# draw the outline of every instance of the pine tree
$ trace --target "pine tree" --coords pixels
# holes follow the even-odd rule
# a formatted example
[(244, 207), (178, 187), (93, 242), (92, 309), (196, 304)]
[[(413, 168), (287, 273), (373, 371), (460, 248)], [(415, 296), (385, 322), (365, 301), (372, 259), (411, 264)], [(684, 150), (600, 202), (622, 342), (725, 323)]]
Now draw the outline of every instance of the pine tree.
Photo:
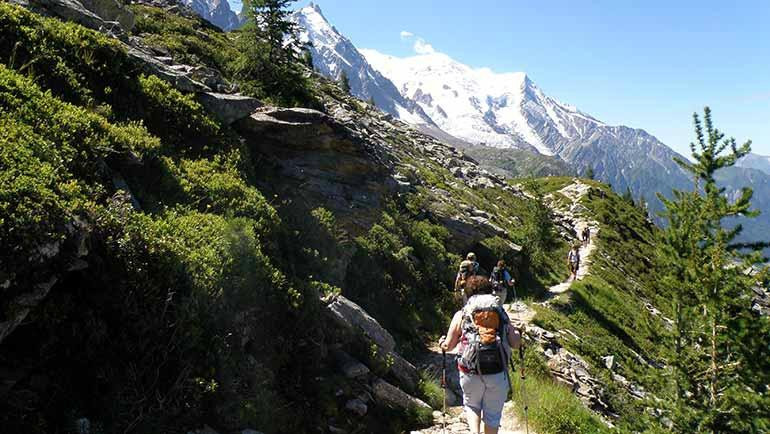
[(340, 87), (345, 93), (350, 94), (351, 91), (349, 79), (346, 72), (342, 70), (340, 77), (338, 81)]
[(544, 269), (547, 256), (556, 243), (556, 234), (550, 209), (545, 203), (544, 195), (540, 186), (536, 181), (530, 181), (525, 184), (526, 188), (534, 198), (527, 202), (528, 217), (524, 222), (524, 252), (528, 258), (533, 269)]
[(588, 167), (586, 171), (584, 176), (585, 178), (593, 180), (595, 176), (594, 171), (592, 167)]
[(307, 46), (302, 48), (302, 63), (309, 68), (312, 69), (314, 68), (312, 52), (310, 50)]
[(632, 193), (629, 186), (628, 188), (627, 186), (626, 192), (624, 193), (622, 197), (625, 201), (631, 205), (634, 205), (634, 201)]
[[(724, 134), (713, 127), (710, 110), (706, 107), (704, 115), (705, 130), (698, 115), (694, 115), (696, 142), (691, 144), (693, 163), (676, 158), (676, 162), (694, 177), (695, 187), (693, 191), (674, 191), (672, 201), (658, 194), (666, 209), (662, 216), (670, 223), (662, 237), (662, 246), (659, 257), (662, 274), (662, 287), (673, 296), (675, 314), (675, 354), (672, 361), (675, 378), (675, 406), (673, 417), (678, 432), (756, 432), (770, 429), (770, 397), (766, 391), (770, 380), (770, 349), (767, 342), (770, 331), (770, 322), (767, 317), (757, 317), (750, 311), (749, 296), (753, 287), (767, 281), (768, 269), (762, 265), (760, 249), (767, 244), (757, 243), (748, 245), (734, 242), (741, 231), (741, 226), (726, 226), (726, 219), (737, 217), (755, 217), (758, 213), (750, 211), (752, 190), (745, 187), (737, 200), (730, 202), (716, 182), (715, 173), (720, 169), (731, 166), (750, 151), (750, 141), (738, 148), (734, 139), (724, 139)], [(750, 269), (762, 270), (756, 273), (746, 273)]]
[(289, 6), (296, 0), (248, 0), (244, 2), (243, 13), (246, 18), (246, 23), (236, 42), (240, 56), (232, 61), (231, 67), (243, 90), (248, 93), (258, 97), (277, 99), (278, 103), (290, 104), (295, 103), (308, 103), (311, 99), (306, 79), (300, 66), (304, 59), (298, 58), (302, 48), (298, 42), (296, 24), (290, 20), (291, 11)]

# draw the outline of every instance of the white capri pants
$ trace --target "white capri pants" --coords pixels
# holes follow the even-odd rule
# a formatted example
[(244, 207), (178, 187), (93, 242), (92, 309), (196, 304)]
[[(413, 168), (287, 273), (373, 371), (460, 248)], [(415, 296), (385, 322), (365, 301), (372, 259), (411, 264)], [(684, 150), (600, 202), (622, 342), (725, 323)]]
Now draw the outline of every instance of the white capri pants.
[(460, 383), (463, 395), (463, 405), (477, 414), (480, 414), (486, 427), (499, 428), (503, 408), (509, 388), (508, 380), (505, 371), (496, 374), (482, 375), (466, 374), (460, 370)]

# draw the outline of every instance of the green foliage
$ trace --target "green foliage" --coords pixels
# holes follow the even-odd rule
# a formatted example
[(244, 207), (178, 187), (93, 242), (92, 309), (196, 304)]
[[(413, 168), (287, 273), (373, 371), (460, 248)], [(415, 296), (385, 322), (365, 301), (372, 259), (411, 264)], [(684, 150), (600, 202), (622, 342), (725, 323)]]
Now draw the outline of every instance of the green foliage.
[(442, 409), (444, 402), (444, 391), (442, 387), (438, 376), (427, 371), (420, 371), (420, 379), (418, 385), (418, 396), (421, 398), (434, 409)]
[(229, 77), (228, 67), (230, 60), (236, 57), (237, 53), (232, 43), (226, 34), (201, 17), (189, 18), (178, 15), (159, 8), (138, 4), (134, 4), (129, 6), (137, 19), (132, 33), (142, 36), (143, 42), (158, 50), (167, 51), (178, 62), (191, 65), (201, 64), (221, 71)]
[(31, 76), (44, 88), (53, 90), (65, 100), (82, 105), (90, 106), (94, 104), (95, 99), (103, 99), (110, 90), (118, 88), (123, 78), (118, 72), (127, 68), (127, 60), (117, 41), (73, 23), (66, 23), (53, 19), (46, 19), (26, 10), (5, 2), (0, 5), (0, 53), (3, 53), (0, 61), (24, 74)]
[(166, 82), (155, 76), (139, 76), (139, 87), (144, 105), (143, 118), (149, 130), (163, 139), (164, 142), (175, 145), (185, 150), (191, 149), (198, 151), (205, 149), (215, 138), (219, 132), (219, 125), (210, 119), (199, 103), (194, 99), (193, 95), (184, 95)]
[[(704, 431), (711, 432), (761, 432), (770, 428), (770, 397), (767, 393), (770, 369), (767, 345), (757, 344), (757, 336), (769, 336), (770, 322), (767, 317), (758, 317), (750, 311), (748, 303), (754, 286), (764, 283), (768, 270), (762, 263), (761, 250), (766, 244), (743, 245), (734, 243), (742, 227), (727, 228), (724, 220), (736, 216), (755, 217), (758, 213), (751, 211), (752, 190), (746, 186), (740, 196), (731, 201), (717, 185), (715, 175), (718, 170), (731, 166), (750, 152), (750, 141), (738, 147), (734, 138), (724, 139), (724, 134), (713, 127), (710, 110), (706, 107), (703, 124), (698, 116), (694, 115), (696, 142), (690, 143), (694, 163), (678, 159), (678, 164), (694, 176), (696, 184), (694, 192), (674, 191), (674, 200), (659, 196), (666, 208), (664, 216), (670, 224), (662, 236), (659, 258), (664, 269), (663, 283), (674, 295), (676, 353), (673, 362), (676, 384), (676, 403), (673, 413), (676, 430), (680, 432)], [(746, 272), (756, 268), (756, 273)]]
[(350, 94), (351, 90), (349, 79), (346, 72), (342, 71), (338, 82), (340, 87), (345, 93)]
[[(105, 192), (97, 183), (108, 175), (105, 171), (106, 163), (133, 155), (150, 155), (158, 149), (159, 141), (137, 124), (113, 125), (100, 116), (56, 99), (49, 93), (42, 92), (31, 81), (0, 65), (0, 142), (3, 146), (0, 152), (0, 208), (2, 225), (0, 239), (4, 245), (13, 245), (24, 251), (31, 251), (39, 246), (62, 241), (66, 225), (73, 220), (75, 214), (84, 212)], [(4, 263), (15, 264), (20, 275), (30, 268), (29, 262), (7, 250)]]
[(593, 180), (595, 176), (594, 171), (592, 167), (588, 167), (585, 172), (583, 176), (588, 179), (589, 179)]
[(480, 145), (466, 146), (459, 144), (464, 153), (470, 156), (491, 172), (501, 174), (511, 178), (565, 176), (573, 174), (574, 170), (565, 162), (559, 159), (522, 149), (503, 149)]
[(297, 56), (298, 46), (296, 34), (296, 26), (289, 18), (291, 13), (289, 7), (295, 0), (253, 0), (245, 2), (243, 13), (248, 21), (236, 38), (237, 55), (232, 62), (231, 68), (244, 91), (257, 97), (271, 98), (284, 105), (295, 105), (312, 102), (307, 79), (300, 61)]
[(525, 252), (533, 269), (537, 271), (541, 271), (545, 270), (548, 255), (558, 244), (556, 231), (554, 226), (549, 208), (544, 204), (544, 196), (538, 184), (530, 181), (527, 185), (528, 191), (534, 196), (534, 200), (528, 202), (529, 217), (524, 223), (524, 245)]
[(416, 325), (437, 333), (444, 324), (440, 309), (451, 309), (450, 286), (453, 280), (453, 256), (445, 249), (445, 242), (449, 234), (445, 228), (424, 221), (414, 220), (392, 209), (383, 215), (380, 223), (373, 225), (366, 235), (356, 238), (355, 243), (356, 249), (351, 260), (343, 289), (343, 294), (358, 302), (390, 331), (407, 342), (418, 343), (415, 329)]
[(575, 397), (567, 387), (553, 381), (549, 376), (548, 370), (541, 356), (530, 351), (525, 353), (525, 364), (526, 380), (522, 381), (518, 372), (513, 373), (512, 379), (514, 409), (520, 420), (524, 420), (524, 403), (526, 398), (528, 409), (529, 424), (539, 433), (603, 433), (611, 431)]

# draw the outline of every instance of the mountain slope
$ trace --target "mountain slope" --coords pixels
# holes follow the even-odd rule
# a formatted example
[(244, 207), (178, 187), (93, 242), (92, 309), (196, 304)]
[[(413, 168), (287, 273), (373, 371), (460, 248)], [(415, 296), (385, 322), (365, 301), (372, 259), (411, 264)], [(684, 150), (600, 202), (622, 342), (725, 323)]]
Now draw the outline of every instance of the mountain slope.
[(312, 3), (296, 12), (292, 15), (300, 30), (300, 41), (306, 44), (312, 55), (314, 69), (331, 80), (339, 80), (343, 73), (348, 77), (352, 95), (366, 101), (373, 100), (376, 106), (386, 112), (410, 124), (434, 126), (433, 122), (417, 104), (401, 95), (392, 82), (372, 67), (366, 59), (347, 38), (339, 33), (325, 18), (319, 6)]
[(242, 25), (242, 20), (235, 12), (231, 10), (230, 6), (227, 0), (181, 0), (182, 3), (191, 8), (203, 18), (225, 31), (234, 30)]
[(770, 174), (770, 157), (757, 155), (758, 154), (750, 154), (745, 157), (737, 162), (736, 165), (738, 167), (750, 168), (755, 169), (762, 171), (767, 174)]

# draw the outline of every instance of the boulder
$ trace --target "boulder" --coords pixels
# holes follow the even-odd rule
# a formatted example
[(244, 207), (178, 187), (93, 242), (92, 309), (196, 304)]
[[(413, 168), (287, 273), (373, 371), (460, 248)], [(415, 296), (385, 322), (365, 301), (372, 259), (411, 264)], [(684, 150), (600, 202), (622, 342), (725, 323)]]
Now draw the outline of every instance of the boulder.
[(224, 79), (220, 71), (216, 69), (205, 66), (195, 66), (190, 69), (190, 77), (194, 80), (200, 82), (213, 89), (220, 92), (228, 92), (232, 87), (232, 85)]
[(337, 323), (350, 331), (363, 333), (386, 352), (392, 352), (395, 347), (395, 341), (391, 334), (386, 330), (360, 306), (341, 295), (337, 295), (327, 307), (328, 310)]
[(68, 21), (74, 22), (91, 29), (98, 30), (105, 28), (105, 23), (103, 19), (87, 8), (80, 2), (76, 0), (28, 0), (28, 2), (20, 2), (22, 5), (31, 7), (34, 10), (42, 9), (44, 11)]
[(135, 20), (133, 13), (119, 1), (115, 0), (80, 0), (83, 6), (98, 16), (105, 21), (118, 21), (125, 32), (129, 32), (134, 28)]
[(368, 408), (366, 404), (362, 400), (355, 398), (348, 401), (345, 406), (345, 409), (361, 417), (367, 414)]
[(185, 92), (206, 92), (212, 90), (203, 84), (195, 81), (189, 77), (187, 72), (180, 70), (175, 70), (173, 66), (168, 65), (152, 55), (135, 47), (131, 47), (127, 46), (127, 55), (140, 70), (146, 74), (154, 75), (167, 82), (179, 90)]
[(612, 370), (614, 363), (614, 356), (612, 355), (608, 355), (603, 357), (602, 358), (602, 359), (604, 362), (607, 369)]
[(408, 394), (395, 386), (388, 383), (381, 379), (376, 379), (372, 386), (375, 398), (375, 399), (389, 407), (405, 410), (416, 408), (421, 408), (430, 409), (431, 407), (423, 401)]
[(260, 101), (251, 97), (210, 92), (198, 93), (198, 100), (204, 108), (210, 112), (218, 119), (224, 123), (229, 124), (249, 116), (258, 108), (263, 105)]
[(329, 116), (320, 111), (307, 108), (274, 108), (269, 111), (269, 115), (274, 118), (285, 122), (294, 123), (320, 123), (329, 120)]
[(407, 391), (412, 392), (416, 390), (419, 380), (419, 374), (414, 365), (395, 352), (391, 352), (388, 356), (393, 363), (392, 364), (389, 373), (397, 380), (399, 385)]
[(333, 354), (338, 370), (346, 376), (346, 377), (351, 379), (360, 377), (369, 373), (370, 372), (369, 368), (343, 351), (337, 349)]

